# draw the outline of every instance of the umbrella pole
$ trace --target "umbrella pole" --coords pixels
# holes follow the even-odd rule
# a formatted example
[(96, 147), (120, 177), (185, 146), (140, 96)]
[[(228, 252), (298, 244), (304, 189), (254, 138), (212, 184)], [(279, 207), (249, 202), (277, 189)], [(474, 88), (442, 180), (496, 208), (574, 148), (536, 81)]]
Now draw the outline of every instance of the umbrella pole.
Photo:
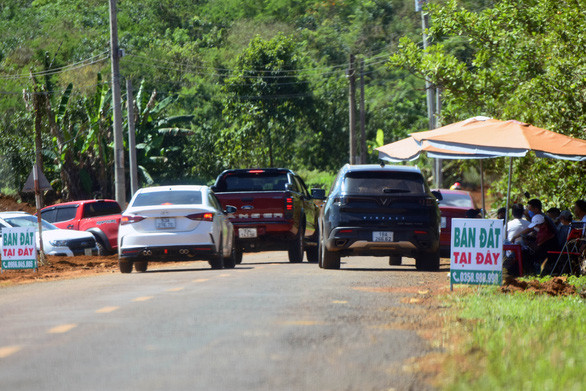
[(483, 164), (483, 160), (479, 158), (480, 164), (480, 168), (481, 190), (482, 210), (482, 218), (486, 218), (485, 201), (484, 183)]
[(513, 162), (512, 157), (509, 157), (509, 166), (508, 181), (507, 198), (506, 203), (505, 222), (504, 220), (505, 228), (505, 238), (506, 240), (507, 234), (506, 229), (508, 221), (509, 207), (510, 200), (511, 186), (512, 172), (512, 168)]

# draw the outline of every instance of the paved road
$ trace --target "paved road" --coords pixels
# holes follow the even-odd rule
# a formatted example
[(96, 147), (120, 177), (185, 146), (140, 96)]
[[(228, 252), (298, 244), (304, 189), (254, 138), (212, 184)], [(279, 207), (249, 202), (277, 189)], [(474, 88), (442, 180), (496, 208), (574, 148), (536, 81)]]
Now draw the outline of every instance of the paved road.
[(426, 282), (438, 278), (431, 273), (419, 273), (407, 266), (390, 268), (383, 258), (343, 258), (342, 271), (326, 271), (313, 264), (289, 264), (285, 253), (245, 254), (243, 264), (232, 270), (211, 270), (206, 263), (158, 264), (147, 273), (113, 274), (70, 280), (24, 285), (0, 289), (0, 390), (364, 390), (429, 390), (416, 375), (402, 370), (406, 359), (427, 354), (432, 348), (411, 329), (395, 326), (404, 322), (410, 310), (399, 287), (424, 287)]

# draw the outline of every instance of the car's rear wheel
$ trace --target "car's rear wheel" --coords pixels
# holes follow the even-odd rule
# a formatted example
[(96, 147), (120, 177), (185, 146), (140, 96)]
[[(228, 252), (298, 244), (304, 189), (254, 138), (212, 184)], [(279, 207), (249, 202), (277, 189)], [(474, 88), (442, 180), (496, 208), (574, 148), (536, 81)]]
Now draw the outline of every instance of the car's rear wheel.
[(146, 261), (142, 261), (138, 262), (134, 262), (134, 268), (136, 272), (146, 272), (148, 267), (148, 262)]
[(224, 267), (224, 263), (223, 248), (222, 238), (220, 238), (219, 242), (219, 246), (217, 254), (209, 261), (209, 263), (212, 269), (221, 269)]
[(235, 240), (233, 240), (232, 245), (231, 251), (229, 256), (223, 260), (224, 264), (224, 268), (234, 268), (236, 264), (236, 255), (237, 251), (235, 243)]
[(132, 271), (133, 263), (132, 261), (124, 260), (119, 260), (119, 266), (120, 272), (125, 274), (133, 272)]
[(97, 239), (96, 238), (97, 255), (99, 256), (103, 256), (107, 255), (107, 251), (104, 245)]
[(416, 257), (416, 269), (422, 271), (435, 271), (439, 270), (440, 262), (440, 257), (438, 251), (433, 253), (425, 253), (421, 254)]
[(299, 230), (294, 240), (289, 243), (288, 255), (290, 263), (298, 263), (303, 261), (304, 251), (304, 242), (303, 244), (304, 236), (304, 226), (302, 225)]
[(389, 256), (389, 265), (392, 266), (400, 266), (402, 263), (402, 257), (400, 256)]
[(307, 247), (306, 252), (307, 261), (310, 263), (317, 263), (319, 259), (319, 250), (317, 245), (315, 246)]
[(243, 253), (242, 249), (238, 248), (236, 248), (235, 259), (236, 264), (241, 264), (242, 262), (243, 257)]
[(336, 252), (329, 251), (325, 245), (325, 238), (320, 238), (319, 255), (320, 259), (319, 260), (321, 267), (325, 269), (340, 269), (340, 253)]

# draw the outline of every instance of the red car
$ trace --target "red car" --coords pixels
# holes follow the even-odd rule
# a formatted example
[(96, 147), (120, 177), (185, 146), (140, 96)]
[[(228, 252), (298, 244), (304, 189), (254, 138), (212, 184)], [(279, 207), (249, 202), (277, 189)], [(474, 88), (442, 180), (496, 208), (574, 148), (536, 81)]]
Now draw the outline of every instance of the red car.
[(440, 189), (443, 199), (438, 202), (441, 214), (441, 224), (440, 245), (440, 249), (442, 256), (449, 256), (451, 243), (451, 218), (466, 218), (466, 212), (471, 209), (475, 209), (474, 202), (469, 192), (461, 190), (456, 190)]

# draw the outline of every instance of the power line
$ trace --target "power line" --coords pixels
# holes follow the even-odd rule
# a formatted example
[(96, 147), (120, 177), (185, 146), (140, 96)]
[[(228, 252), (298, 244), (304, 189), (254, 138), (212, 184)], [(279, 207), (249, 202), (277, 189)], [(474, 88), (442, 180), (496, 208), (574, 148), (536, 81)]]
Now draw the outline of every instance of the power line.
[[(75, 63), (69, 64), (62, 67), (54, 68), (43, 71), (33, 72), (32, 75), (37, 77), (48, 76), (57, 74), (82, 68), (91, 65), (98, 63), (105, 60), (109, 58), (109, 52), (104, 52), (99, 54)], [(16, 80), (26, 78), (30, 78), (32, 74), (0, 74), (0, 79), (9, 80)]]

